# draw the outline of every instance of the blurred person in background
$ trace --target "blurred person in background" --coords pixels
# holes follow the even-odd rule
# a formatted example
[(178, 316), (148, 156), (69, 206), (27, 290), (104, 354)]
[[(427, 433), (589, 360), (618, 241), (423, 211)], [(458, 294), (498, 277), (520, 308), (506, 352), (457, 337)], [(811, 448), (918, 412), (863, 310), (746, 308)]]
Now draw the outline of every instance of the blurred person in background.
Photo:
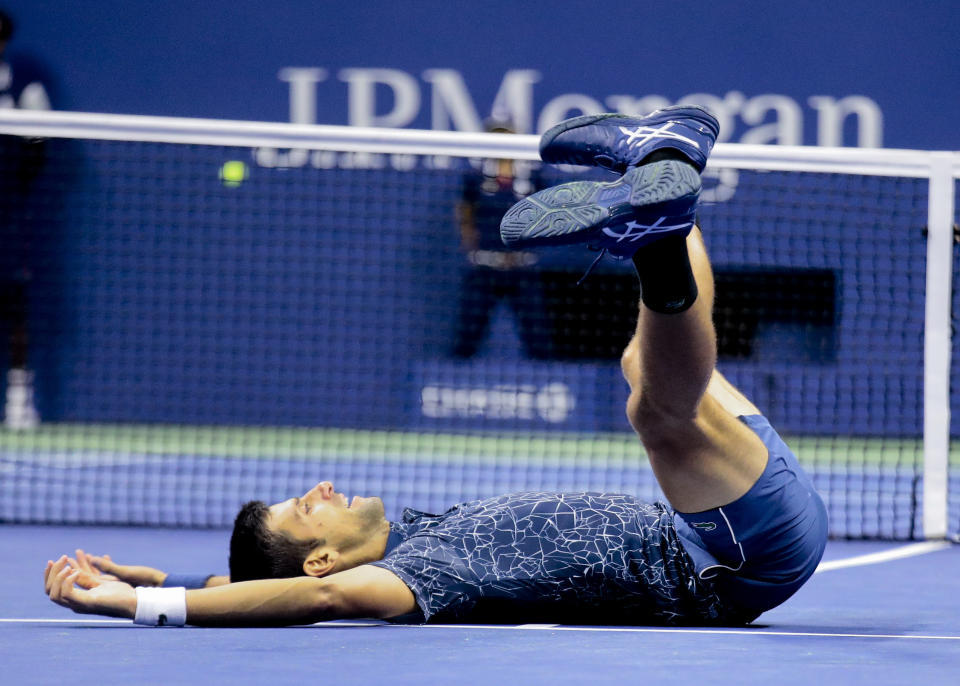
[[(537, 267), (537, 257), (533, 252), (508, 250), (500, 239), (500, 221), (505, 212), (517, 202), (543, 187), (539, 172), (526, 163), (508, 159), (484, 159), (479, 169), (471, 168), (463, 177), (461, 200), (457, 203), (456, 213), (460, 234), (460, 247), (466, 258), (462, 271), (456, 335), (451, 355), (466, 360), (477, 354), (488, 335), (491, 318), (501, 300), (507, 300), (514, 316), (525, 357), (531, 358), (549, 358), (549, 331)], [(490, 118), (484, 122), (485, 132), (515, 134), (513, 123), (499, 118)]]
[[(29, 197), (46, 159), (44, 140), (17, 136), (0, 136), (0, 256), (0, 330), (6, 338), (7, 356), (6, 389), (4, 407), (4, 425), (10, 429), (20, 430), (35, 427), (40, 420), (33, 399), (33, 373), (28, 366), (29, 324), (29, 293), (33, 272), (33, 242)], [(8, 54), (6, 47), (14, 34), (14, 24), (9, 15), (0, 9), (0, 109), (50, 110), (50, 100), (43, 71), (36, 62), (22, 55)]]

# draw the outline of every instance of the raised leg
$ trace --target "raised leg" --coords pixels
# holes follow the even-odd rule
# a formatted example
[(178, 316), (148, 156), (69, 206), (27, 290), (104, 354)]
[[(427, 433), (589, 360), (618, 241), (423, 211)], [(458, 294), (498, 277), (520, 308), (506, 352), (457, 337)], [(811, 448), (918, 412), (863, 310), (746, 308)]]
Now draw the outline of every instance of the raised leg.
[[(758, 436), (737, 419), (738, 415), (759, 414), (759, 410), (716, 371), (716, 337), (712, 321), (713, 283), (712, 271), (699, 230), (695, 229), (677, 249), (686, 249), (698, 294), (692, 305), (680, 313), (663, 314), (641, 304), (636, 334), (622, 356), (622, 370), (631, 390), (627, 406), (628, 419), (646, 448), (653, 469), (665, 494), (675, 508), (683, 512), (697, 512), (728, 504), (748, 491), (766, 466), (767, 452)], [(657, 243), (636, 253), (635, 262), (642, 263), (644, 250), (658, 249)]]

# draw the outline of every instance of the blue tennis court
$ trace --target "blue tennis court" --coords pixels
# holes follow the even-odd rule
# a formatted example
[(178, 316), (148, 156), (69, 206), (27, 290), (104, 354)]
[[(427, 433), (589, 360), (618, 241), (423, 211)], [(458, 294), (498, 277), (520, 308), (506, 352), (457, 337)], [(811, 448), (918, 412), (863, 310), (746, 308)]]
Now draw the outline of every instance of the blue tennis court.
[(111, 554), (117, 559), (177, 570), (224, 572), (227, 532), (141, 528), (5, 526), (0, 532), (0, 570), (5, 580), (0, 596), (0, 657), (8, 683), (60, 683), (75, 677), (105, 683), (214, 683), (257, 684), (322, 679), (344, 684), (376, 683), (395, 684), (489, 683), (493, 680), (534, 684), (572, 683), (598, 679), (686, 684), (767, 683), (785, 684), (954, 684), (960, 665), (960, 547), (944, 543), (830, 542), (821, 569), (796, 596), (746, 629), (668, 629), (652, 627), (580, 627), (547, 625), (395, 626), (374, 622), (334, 622), (280, 629), (156, 629), (134, 626), (130, 621), (78, 616), (50, 603), (42, 591), (42, 567), (45, 560), (81, 547), (90, 552)]

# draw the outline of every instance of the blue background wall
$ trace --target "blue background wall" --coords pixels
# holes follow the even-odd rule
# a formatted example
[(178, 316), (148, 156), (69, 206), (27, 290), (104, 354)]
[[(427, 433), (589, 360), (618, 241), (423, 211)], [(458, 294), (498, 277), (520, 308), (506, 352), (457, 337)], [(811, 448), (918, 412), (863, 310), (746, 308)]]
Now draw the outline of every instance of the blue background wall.
[[(20, 23), (12, 49), (30, 52), (45, 59), (58, 85), (56, 107), (71, 110), (282, 121), (290, 119), (290, 88), (277, 74), (287, 67), (320, 68), (327, 76), (316, 87), (316, 122), (350, 124), (345, 68), (379, 68), (403, 71), (415, 84), (421, 98), (407, 125), (420, 128), (446, 127), (431, 120), (429, 70), (450, 70), (460, 75), (480, 118), (489, 113), (506, 72), (531, 69), (539, 75), (531, 94), (532, 125), (557, 96), (580, 93), (610, 108), (609, 95), (662, 96), (672, 102), (697, 92), (721, 98), (739, 92), (745, 101), (768, 93), (785, 96), (800, 108), (804, 144), (818, 143), (816, 115), (809, 98), (862, 96), (876, 103), (883, 117), (881, 143), (891, 148), (960, 149), (960, 134), (953, 115), (960, 101), (960, 52), (956, 44), (960, 4), (940, 1), (758, 1), (720, 2), (680, 0), (667, 3), (603, 2), (443, 2), (438, 0), (341, 2), (147, 2), (143, 0), (9, 0), (3, 4)], [(724, 138), (737, 142), (748, 131), (737, 96), (733, 96)], [(376, 112), (382, 115), (392, 110), (391, 92), (382, 86), (377, 92)], [(856, 145), (852, 123), (843, 140)], [(777, 116), (767, 112), (760, 121), (770, 122)]]

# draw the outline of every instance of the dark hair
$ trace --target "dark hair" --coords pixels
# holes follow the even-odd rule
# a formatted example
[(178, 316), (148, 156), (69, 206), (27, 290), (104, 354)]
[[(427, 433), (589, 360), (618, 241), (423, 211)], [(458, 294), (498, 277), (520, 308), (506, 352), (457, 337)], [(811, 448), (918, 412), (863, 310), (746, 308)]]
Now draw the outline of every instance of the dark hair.
[(304, 575), (303, 564), (310, 552), (315, 548), (325, 544), (325, 539), (298, 540), (286, 534), (273, 531), (267, 527), (268, 507), (263, 501), (250, 501), (243, 506), (236, 517), (230, 543), (229, 569), (231, 582), (270, 578), (284, 578)]
[(13, 33), (14, 27), (13, 21), (7, 13), (0, 9), (0, 41), (9, 41)]
[(508, 119), (493, 117), (489, 117), (483, 121), (484, 132), (509, 133), (516, 133), (516, 127), (513, 122)]

